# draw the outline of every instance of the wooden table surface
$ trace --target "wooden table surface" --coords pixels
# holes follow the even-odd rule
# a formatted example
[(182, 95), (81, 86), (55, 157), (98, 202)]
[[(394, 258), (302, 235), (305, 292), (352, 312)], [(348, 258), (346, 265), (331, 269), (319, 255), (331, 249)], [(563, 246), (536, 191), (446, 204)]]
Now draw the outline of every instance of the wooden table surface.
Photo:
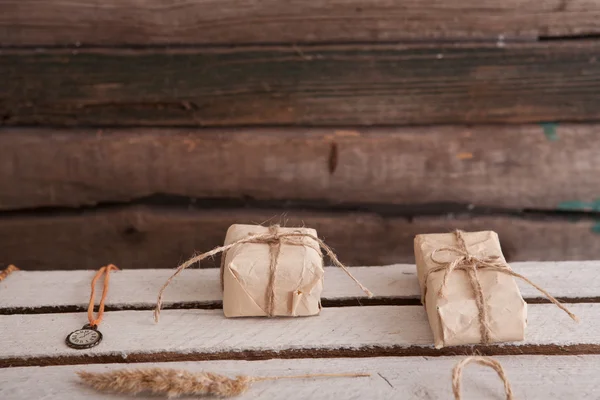
[[(63, 342), (67, 334), (87, 323), (86, 308), (93, 271), (17, 271), (0, 283), (0, 398), (5, 400), (20, 399), (126, 399), (131, 397), (98, 393), (80, 384), (74, 371), (107, 371), (125, 367), (158, 366), (209, 371), (234, 376), (241, 374), (260, 376), (352, 372), (371, 373), (370, 378), (310, 379), (257, 383), (240, 399), (452, 399), (451, 369), (464, 356), (476, 353), (493, 356), (503, 364), (518, 399), (600, 399), (600, 303), (600, 262), (538, 262), (514, 263), (512, 267), (565, 302), (582, 320), (577, 324), (555, 306), (546, 303), (532, 287), (519, 282), (522, 293), (529, 304), (528, 329), (524, 342), (434, 349), (425, 310), (419, 304), (419, 289), (414, 265), (394, 265), (378, 267), (353, 267), (351, 272), (377, 295), (368, 300), (341, 271), (332, 267), (326, 268), (322, 313), (319, 317), (265, 319), (261, 318), (225, 319), (222, 314), (217, 269), (187, 270), (167, 289), (161, 321), (155, 325), (151, 313), (158, 290), (172, 270), (126, 270), (112, 273), (105, 317), (100, 327), (105, 339), (95, 348), (82, 351), (70, 349)], [(463, 389), (464, 399), (504, 399), (502, 385), (493, 370), (472, 366), (465, 371)]]

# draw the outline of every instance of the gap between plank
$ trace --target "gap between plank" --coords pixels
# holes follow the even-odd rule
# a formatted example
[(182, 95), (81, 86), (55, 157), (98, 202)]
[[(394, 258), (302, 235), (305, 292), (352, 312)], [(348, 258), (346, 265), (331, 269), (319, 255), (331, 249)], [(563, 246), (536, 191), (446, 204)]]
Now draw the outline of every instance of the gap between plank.
[(538, 41), (543, 42), (550, 42), (555, 41), (553, 42), (564, 41), (577, 41), (596, 40), (600, 39), (600, 34), (596, 33), (587, 33), (589, 34), (565, 35), (561, 35), (549, 36), (541, 35), (538, 37)]
[(600, 354), (600, 344), (574, 344), (565, 346), (553, 345), (526, 345), (522, 346), (508, 345), (496, 345), (486, 346), (482, 345), (450, 347), (439, 349), (432, 347), (415, 346), (405, 347), (398, 346), (386, 347), (371, 346), (352, 349), (292, 349), (279, 351), (261, 350), (253, 350), (206, 353), (188, 353), (164, 352), (145, 354), (134, 353), (130, 354), (66, 356), (54, 356), (23, 358), (10, 358), (0, 359), (0, 368), (38, 366), (76, 365), (87, 364), (127, 363), (197, 361), (232, 360), (244, 360), (249, 361), (275, 359), (332, 358), (404, 357), (412, 357), (419, 356), (426, 357), (482, 355), (489, 356), (512, 355), (581, 355)]
[[(275, 49), (279, 48), (292, 49), (299, 47), (304, 48), (317, 48), (325, 46), (390, 46), (411, 45), (430, 46), (459, 44), (466, 45), (498, 45), (498, 35), (491, 35), (487, 37), (465, 37), (407, 38), (396, 40), (379, 40), (375, 41), (363, 40), (338, 40), (279, 42), (259, 42), (185, 43), (170, 42), (166, 44), (138, 44), (134, 43), (105, 45), (92, 43), (83, 45), (79, 44), (64, 44), (22, 45), (0, 44), (0, 49), (26, 52), (43, 50), (74, 50), (78, 51), (97, 50), (108, 52), (118, 50), (183, 50), (194, 51), (228, 49)], [(504, 45), (536, 43), (539, 39), (534, 36), (510, 36), (502, 38)], [(577, 38), (580, 37), (585, 38), (592, 35), (573, 35)], [(570, 36), (555, 36), (561, 38)]]
[(439, 203), (394, 204), (382, 203), (342, 203), (321, 199), (308, 200), (304, 199), (286, 199), (268, 200), (256, 199), (250, 196), (226, 198), (197, 198), (185, 196), (166, 194), (156, 194), (121, 202), (99, 202), (92, 206), (82, 205), (76, 207), (64, 206), (58, 206), (0, 210), (0, 219), (6, 219), (29, 216), (48, 217), (54, 218), (61, 215), (70, 216), (80, 216), (90, 212), (99, 212), (111, 210), (123, 210), (139, 206), (146, 206), (158, 209), (182, 210), (191, 211), (254, 209), (280, 211), (314, 211), (338, 214), (349, 213), (364, 213), (373, 214), (383, 217), (404, 217), (410, 220), (415, 217), (433, 216), (502, 216), (532, 219), (560, 218), (569, 220), (578, 219), (591, 219), (595, 220), (600, 217), (600, 212), (592, 210), (546, 209), (489, 207), (481, 205), (447, 202)]
[[(421, 306), (420, 298), (392, 297), (374, 297), (372, 298), (325, 299), (321, 300), (322, 306), (326, 308), (368, 306)], [(23, 307), (0, 308), (0, 315), (37, 314), (54, 314), (80, 312), (87, 312), (87, 306), (79, 305), (63, 305), (59, 306)], [(204, 302), (177, 302), (163, 305), (162, 310), (190, 310), (194, 309), (209, 310), (215, 310), (222, 309), (222, 301), (208, 301)], [(154, 306), (150, 305), (108, 305), (104, 307), (106, 312), (123, 311), (139, 311), (154, 310)], [(555, 297), (562, 303), (569, 304), (592, 303), (600, 303), (600, 297), (582, 297), (578, 298), (568, 297)], [(547, 304), (551, 303), (548, 299), (541, 297), (535, 298), (523, 298), (529, 304)]]

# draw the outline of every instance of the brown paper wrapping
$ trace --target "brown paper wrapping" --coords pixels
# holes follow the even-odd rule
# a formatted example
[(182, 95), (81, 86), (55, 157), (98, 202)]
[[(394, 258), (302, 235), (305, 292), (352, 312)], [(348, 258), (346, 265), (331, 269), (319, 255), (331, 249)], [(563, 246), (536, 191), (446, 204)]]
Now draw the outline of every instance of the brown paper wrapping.
[[(275, 273), (273, 316), (309, 316), (319, 314), (321, 309), (320, 298), (323, 287), (324, 272), (322, 255), (317, 242), (309, 237), (300, 237), (296, 239), (305, 245), (290, 244), (282, 241), (277, 261)], [(266, 243), (245, 243), (234, 246), (224, 254), (223, 273), (223, 309), (226, 317), (267, 316), (267, 291), (271, 273), (270, 266), (271, 262), (270, 245)], [(224, 244), (227, 245), (252, 235), (268, 233), (270, 228), (254, 225), (234, 224), (228, 229)], [(278, 228), (280, 233), (297, 232), (317, 236), (316, 230), (308, 228)]]
[[(439, 267), (430, 257), (436, 249), (458, 246), (454, 232), (445, 234), (425, 234), (416, 236), (414, 244), (417, 272), (421, 289), (421, 300), (426, 309), (436, 348), (447, 346), (481, 343), (479, 312), (476, 305), (474, 293), (465, 270), (456, 270), (451, 273), (443, 297), (438, 296), (445, 270), (431, 273), (427, 279), (425, 293), (425, 277), (428, 270)], [(480, 269), (477, 273), (486, 302), (491, 342), (519, 341), (524, 339), (527, 317), (526, 304), (513, 277), (498, 271)], [(492, 231), (463, 233), (468, 252), (472, 255), (482, 259), (491, 256), (497, 256), (499, 261), (505, 262), (500, 246), (498, 235)], [(452, 251), (436, 251), (435, 259), (442, 262), (450, 262), (459, 256)]]

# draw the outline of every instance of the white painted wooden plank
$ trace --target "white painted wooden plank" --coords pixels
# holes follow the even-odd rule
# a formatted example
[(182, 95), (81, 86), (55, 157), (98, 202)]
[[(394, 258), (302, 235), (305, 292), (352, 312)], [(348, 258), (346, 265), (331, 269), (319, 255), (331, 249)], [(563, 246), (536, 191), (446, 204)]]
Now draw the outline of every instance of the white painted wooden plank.
[[(0, 338), (0, 358), (24, 358), (49, 356), (118, 355), (170, 352), (186, 354), (199, 353), (232, 352), (244, 350), (262, 351), (269, 350), (364, 348), (370, 346), (389, 347), (432, 346), (432, 336), (424, 309), (420, 306), (373, 306), (358, 307), (326, 308), (318, 317), (269, 319), (259, 318), (226, 319), (220, 310), (164, 310), (159, 324), (154, 324), (151, 311), (120, 311), (107, 313), (100, 329), (104, 335), (104, 341), (97, 347), (84, 351), (70, 349), (64, 343), (64, 337), (72, 330), (79, 328), (87, 322), (86, 313), (0, 315), (0, 324), (4, 331)], [(513, 343), (517, 346), (532, 345), (547, 345), (598, 344), (600, 340), (600, 303), (581, 304), (571, 304), (571, 310), (580, 317), (581, 323), (575, 323), (562, 311), (552, 304), (534, 304), (529, 306), (529, 325), (525, 341)]]
[[(86, 306), (89, 298), (89, 285), (95, 271), (78, 270), (74, 271), (18, 271), (0, 283), (0, 308), (29, 308), (49, 306)], [(524, 262), (511, 264), (515, 271), (525, 275), (557, 297), (571, 298), (594, 297), (600, 296), (600, 261), (576, 262)], [(107, 306), (151, 307), (155, 303), (158, 290), (173, 271), (172, 270), (125, 270), (112, 273), (110, 293), (107, 300)], [(418, 298), (419, 290), (414, 265), (398, 264), (379, 267), (351, 267), (352, 273), (379, 297), (402, 298)], [(212, 302), (222, 300), (218, 274), (216, 269), (186, 270), (172, 283), (165, 296), (165, 304), (188, 302)], [(364, 293), (338, 268), (326, 267), (324, 299), (365, 298)], [(524, 297), (529, 298), (541, 297), (537, 291), (523, 282), (518, 282)]]
[[(90, 400), (127, 400), (133, 398), (122, 395), (105, 395), (80, 384), (74, 372), (81, 370), (100, 372), (124, 368), (137, 368), (152, 367), (179, 368), (191, 371), (207, 371), (224, 374), (233, 377), (237, 375), (268, 376), (341, 372), (362, 372), (372, 374), (367, 378), (354, 378), (286, 380), (256, 383), (247, 393), (237, 398), (241, 400), (262, 399), (285, 400), (305, 399), (318, 400), (361, 399), (404, 399), (427, 400), (452, 398), (451, 383), (451, 369), (464, 357), (443, 357), (435, 358), (415, 357), (389, 358), (339, 359), (310, 359), (288, 360), (187, 362), (127, 365), (119, 364), (102, 364), (78, 366), (9, 368), (0, 370), (0, 398), (7, 400), (35, 399), (58, 400), (84, 398)], [(525, 400), (570, 399), (587, 400), (600, 399), (600, 381), (597, 374), (600, 369), (600, 355), (578, 356), (500, 356), (494, 358), (501, 362), (512, 385), (516, 399)], [(466, 368), (463, 377), (463, 400), (504, 399), (502, 385), (495, 372), (490, 369), (474, 365)]]

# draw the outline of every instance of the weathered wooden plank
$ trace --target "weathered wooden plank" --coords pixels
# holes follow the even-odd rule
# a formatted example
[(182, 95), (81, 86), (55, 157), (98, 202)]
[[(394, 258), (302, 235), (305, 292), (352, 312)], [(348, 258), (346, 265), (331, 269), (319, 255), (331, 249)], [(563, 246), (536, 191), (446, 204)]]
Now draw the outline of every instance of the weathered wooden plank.
[(570, 304), (570, 309), (582, 320), (577, 324), (554, 304), (533, 304), (528, 306), (528, 325), (526, 341), (486, 346), (452, 347), (434, 350), (432, 336), (424, 308), (419, 306), (385, 306), (324, 308), (319, 317), (266, 319), (262, 318), (228, 319), (223, 317), (221, 310), (163, 310), (159, 324), (154, 323), (151, 311), (118, 311), (107, 313), (100, 327), (104, 337), (101, 344), (84, 352), (70, 348), (64, 344), (64, 338), (71, 331), (87, 323), (86, 313), (0, 315), (0, 324), (5, 328), (0, 340), (0, 367), (12, 366), (74, 364), (100, 362), (130, 362), (223, 359), (287, 358), (395, 355), (399, 356), (463, 354), (477, 350), (487, 354), (576, 354), (599, 353), (600, 303)]
[[(243, 374), (253, 376), (272, 376), (346, 372), (369, 373), (372, 377), (356, 379), (315, 379), (269, 382), (255, 384), (250, 391), (238, 398), (243, 400), (260, 399), (286, 400), (291, 399), (331, 400), (342, 399), (402, 399), (425, 400), (451, 398), (450, 370), (464, 357), (442, 357), (433, 359), (424, 357), (390, 357), (386, 358), (271, 360), (257, 361), (219, 361), (140, 364), (128, 368), (159, 367), (181, 369), (194, 372), (209, 371), (234, 377)], [(579, 357), (565, 356), (500, 356), (496, 359), (501, 362), (511, 383), (515, 398), (535, 400), (570, 398), (595, 400), (600, 390), (600, 382), (597, 378), (597, 372), (600, 368), (600, 356), (588, 355)], [(0, 370), (0, 396), (5, 400), (21, 400), (25, 398), (43, 398), (47, 400), (59, 400), (71, 398), (85, 398), (91, 400), (104, 400), (108, 396), (91, 390), (78, 383), (75, 372), (82, 370), (93, 372), (113, 371), (124, 367), (118, 364), (101, 365), (10, 368)], [(502, 385), (494, 371), (485, 368), (473, 366), (466, 369), (463, 378), (463, 400), (504, 399)], [(128, 400), (132, 398), (122, 395), (110, 395), (111, 400)]]
[(547, 124), (515, 126), (368, 128), (350, 130), (330, 129), (222, 129), (208, 130), (186, 129), (84, 129), (73, 131), (23, 128), (6, 129), (0, 132), (0, 147), (6, 156), (0, 158), (0, 209), (33, 208), (43, 206), (69, 206), (92, 205), (101, 202), (122, 202), (158, 194), (163, 194), (202, 198), (216, 198), (342, 202), (347, 203), (403, 205), (449, 202), (511, 208), (553, 209), (565, 205), (595, 201), (600, 183), (600, 142), (600, 125)]
[[(423, 217), (410, 220), (398, 217), (383, 217), (370, 213), (282, 212), (281, 210), (219, 209), (200, 210), (171, 208), (127, 207), (86, 211), (82, 213), (8, 216), (0, 219), (0, 262), (14, 264), (23, 269), (96, 269), (108, 263), (114, 263), (125, 269), (136, 268), (171, 268), (197, 251), (204, 251), (222, 244), (226, 230), (232, 223), (282, 223), (288, 226), (309, 226), (315, 228), (326, 242), (335, 249), (341, 260), (349, 265), (381, 265), (413, 262), (413, 236), (422, 233), (448, 232), (458, 228), (468, 231), (493, 230), (499, 234), (505, 256), (510, 261), (540, 261), (600, 259), (597, 222), (589, 219), (578, 221), (563, 219), (528, 219), (507, 216)], [(203, 266), (215, 266), (215, 261), (207, 261)]]
[(0, 60), (0, 116), (4, 125), (35, 124), (71, 125), (188, 125), (202, 126), (261, 125), (341, 125), (473, 123), (520, 123), (546, 121), (580, 121), (597, 120), (600, 116), (600, 69), (597, 63), (600, 43), (592, 41), (576, 42), (541, 42), (501, 46), (484, 44), (338, 45), (314, 46), (279, 46), (159, 49), (89, 49), (3, 50)]
[(153, 0), (137, 1), (111, 1), (81, 0), (68, 2), (29, 0), (5, 0), (0, 3), (0, 45), (90, 45), (244, 43), (392, 41), (406, 39), (451, 38), (534, 38), (540, 35), (555, 35), (592, 34), (600, 32), (600, 8), (597, 2), (588, 0), (574, 0), (567, 2), (556, 0), (535, 1), (527, 0), (445, 1), (425, 0), (406, 0), (393, 2), (378, 0), (367, 3), (355, 0), (311, 1), (238, 1), (198, 0), (182, 2)]
[[(87, 270), (74, 271), (18, 271), (12, 274), (10, 280), (0, 281), (0, 309), (9, 309), (63, 308), (71, 306), (86, 307), (89, 299), (89, 283), (96, 272)], [(154, 309), (158, 291), (174, 270), (143, 269), (145, 270), (122, 270), (111, 274), (111, 293), (105, 304), (109, 307), (114, 308)], [(415, 299), (419, 289), (414, 265), (395, 265), (384, 267), (351, 267), (352, 274), (380, 297)], [(205, 304), (209, 305), (222, 302), (222, 295), (218, 269), (183, 270), (179, 278), (175, 279), (165, 296), (165, 305), (190, 304)], [(355, 285), (339, 267), (327, 267), (323, 299), (331, 301), (367, 297), (360, 289), (356, 290)], [(559, 267), (557, 273), (563, 275), (568, 269)], [(581, 283), (590, 281), (582, 278)], [(600, 289), (597, 293), (600, 298)]]
[[(76, 307), (83, 310), (87, 307), (89, 295), (89, 284), (95, 272), (86, 270), (69, 271), (16, 271), (7, 280), (0, 282), (0, 311), (7, 313), (17, 308), (22, 311), (64, 309), (68, 307)], [(556, 297), (569, 301), (600, 298), (600, 261), (582, 261), (578, 262), (534, 262), (514, 263), (510, 266), (517, 272), (524, 275)], [(173, 270), (123, 270), (111, 274), (111, 289), (105, 305), (114, 309), (152, 309), (155, 305), (158, 290), (171, 274)], [(414, 265), (398, 264), (397, 265), (364, 267), (350, 267), (352, 274), (375, 294), (376, 298), (391, 300), (419, 300), (420, 292)], [(165, 296), (164, 305), (168, 307), (189, 304), (197, 306), (215, 304), (222, 300), (218, 269), (213, 269), (185, 270), (173, 281)], [(351, 299), (365, 299), (365, 295), (338, 267), (326, 267), (325, 272), (325, 285), (322, 298), (327, 302), (332, 302)], [(530, 285), (517, 280), (522, 294), (527, 299), (539, 299), (544, 297)]]

